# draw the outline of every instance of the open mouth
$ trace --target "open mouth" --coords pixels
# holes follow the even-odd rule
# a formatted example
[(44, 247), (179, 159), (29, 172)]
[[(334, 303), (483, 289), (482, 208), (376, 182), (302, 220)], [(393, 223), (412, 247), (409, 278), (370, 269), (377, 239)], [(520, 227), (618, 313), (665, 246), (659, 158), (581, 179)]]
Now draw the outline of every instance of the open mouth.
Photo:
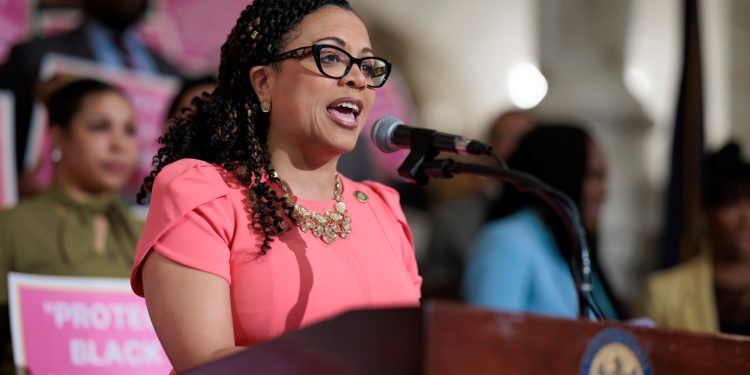
[(343, 99), (334, 102), (325, 109), (333, 119), (343, 125), (350, 126), (357, 126), (357, 120), (361, 111), (361, 104), (357, 101), (349, 99)]

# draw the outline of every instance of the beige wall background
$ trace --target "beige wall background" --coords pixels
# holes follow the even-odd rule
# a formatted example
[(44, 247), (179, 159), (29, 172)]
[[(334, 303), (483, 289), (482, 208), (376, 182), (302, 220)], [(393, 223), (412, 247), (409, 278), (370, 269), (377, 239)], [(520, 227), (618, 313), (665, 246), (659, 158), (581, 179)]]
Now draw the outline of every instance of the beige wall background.
[[(681, 64), (682, 0), (497, 0), (493, 1), (473, 0), (350, 0), (369, 26), (376, 49), (392, 59), (409, 84), (417, 107), (418, 125), (475, 137), (483, 136), (488, 122), (501, 111), (515, 107), (513, 95), (540, 92), (546, 81), (547, 94), (532, 110), (542, 117), (575, 119), (584, 122), (608, 152), (610, 195), (606, 205), (600, 247), (605, 265), (617, 290), (629, 300), (635, 301), (645, 276), (652, 269), (661, 229), (664, 190), (669, 159), (675, 102)], [(720, 147), (731, 137), (750, 145), (750, 131), (744, 122), (749, 116), (750, 74), (747, 68), (750, 55), (750, 25), (747, 21), (750, 3), (743, 0), (699, 0), (703, 38), (706, 141), (710, 149)], [(544, 81), (533, 74), (534, 67), (543, 75)]]

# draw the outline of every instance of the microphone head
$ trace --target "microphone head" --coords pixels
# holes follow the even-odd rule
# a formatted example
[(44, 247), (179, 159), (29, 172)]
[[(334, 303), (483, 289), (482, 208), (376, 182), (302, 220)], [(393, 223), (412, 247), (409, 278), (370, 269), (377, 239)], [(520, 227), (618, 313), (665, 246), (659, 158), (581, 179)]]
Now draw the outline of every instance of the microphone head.
[(374, 144), (376, 145), (378, 149), (385, 153), (395, 152), (401, 148), (392, 141), (393, 133), (398, 126), (404, 125), (403, 121), (392, 115), (388, 115), (377, 120), (374, 124), (371, 130), (371, 137)]

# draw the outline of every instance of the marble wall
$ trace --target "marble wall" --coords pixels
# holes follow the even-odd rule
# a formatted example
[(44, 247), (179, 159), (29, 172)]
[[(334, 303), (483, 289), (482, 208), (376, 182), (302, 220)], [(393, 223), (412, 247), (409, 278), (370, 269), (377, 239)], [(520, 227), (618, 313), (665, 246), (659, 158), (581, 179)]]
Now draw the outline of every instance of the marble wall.
[[(352, 0), (353, 5), (370, 26), (375, 47), (393, 57), (412, 88), (421, 125), (474, 137), (483, 135), (488, 121), (500, 111), (513, 107), (508, 86), (509, 73), (516, 64), (526, 62), (538, 67), (550, 86), (547, 95), (533, 111), (542, 117), (573, 119), (586, 124), (606, 150), (609, 162), (610, 195), (605, 208), (600, 248), (605, 265), (617, 290), (629, 301), (636, 302), (643, 279), (653, 267), (659, 244), (677, 88), (681, 65), (682, 2), (678, 0), (638, 0), (622, 1), (600, 0), (512, 0), (494, 1), (472, 0)], [(750, 3), (743, 0), (701, 0), (700, 4), (704, 71), (706, 140), (709, 148), (719, 147), (731, 137), (739, 139), (750, 148), (750, 128), (743, 123), (749, 116), (750, 82), (750, 25), (747, 21)]]

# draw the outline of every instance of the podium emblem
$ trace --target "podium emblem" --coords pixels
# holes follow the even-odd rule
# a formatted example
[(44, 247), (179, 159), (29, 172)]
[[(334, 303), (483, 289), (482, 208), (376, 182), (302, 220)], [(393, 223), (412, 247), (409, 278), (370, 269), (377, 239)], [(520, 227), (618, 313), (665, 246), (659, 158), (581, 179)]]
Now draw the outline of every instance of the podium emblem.
[(633, 335), (624, 330), (616, 328), (610, 328), (601, 331), (591, 340), (584, 354), (579, 374), (584, 375), (652, 375), (651, 366), (645, 353)]

